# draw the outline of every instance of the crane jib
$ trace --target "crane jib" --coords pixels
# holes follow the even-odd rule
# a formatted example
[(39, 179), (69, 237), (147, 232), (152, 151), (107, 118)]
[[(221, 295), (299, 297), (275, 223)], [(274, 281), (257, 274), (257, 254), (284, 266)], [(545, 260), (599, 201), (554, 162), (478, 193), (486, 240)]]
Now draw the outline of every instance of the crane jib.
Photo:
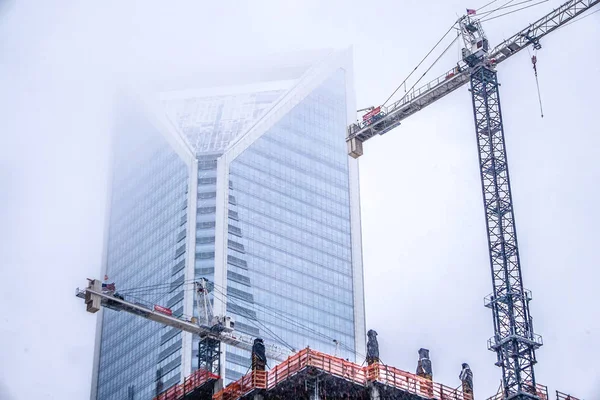
[[(203, 337), (209, 337), (245, 350), (251, 351), (253, 340), (252, 338), (238, 333), (214, 330), (214, 327), (200, 325), (195, 321), (175, 316), (169, 308), (163, 306), (129, 301), (115, 293), (105, 293), (101, 290), (100, 281), (96, 280), (90, 280), (89, 288), (76, 291), (76, 296), (83, 299), (86, 303), (88, 312), (95, 313), (102, 307), (106, 307), (118, 311), (126, 312), (152, 321)], [(285, 349), (280, 348), (272, 344), (267, 344), (266, 349), (268, 358), (279, 361), (284, 361), (291, 353)]]
[(374, 136), (383, 134), (395, 128), (404, 119), (425, 107), (469, 82), (469, 73), (467, 69), (459, 71), (452, 69), (445, 74), (416, 90), (409, 92), (404, 98), (388, 107), (382, 107), (377, 114), (372, 114), (371, 117), (377, 116), (379, 118), (369, 118), (359, 124), (352, 124), (348, 129), (348, 140), (356, 138), (362, 142)]
[(569, 22), (596, 5), (600, 4), (600, 0), (572, 0), (565, 3), (507, 39), (493, 49), (489, 53), (489, 57), (495, 59), (497, 64), (505, 60), (531, 44), (539, 43), (540, 39)]
[[(409, 92), (398, 101), (387, 107), (382, 107), (377, 114), (367, 113), (371, 117), (363, 118), (362, 122), (352, 124), (348, 127), (347, 138), (349, 145), (349, 154), (355, 158), (362, 155), (362, 146), (359, 142), (363, 142), (377, 135), (383, 134), (399, 126), (402, 120), (422, 109), (469, 82), (471, 71), (459, 63), (459, 66), (452, 69), (445, 74), (417, 89)], [(540, 39), (600, 3), (600, 0), (570, 0), (559, 7), (502, 42), (502, 43), (488, 52), (488, 58), (496, 65), (511, 57), (534, 42), (539, 43)], [(375, 114), (378, 118), (372, 118)]]

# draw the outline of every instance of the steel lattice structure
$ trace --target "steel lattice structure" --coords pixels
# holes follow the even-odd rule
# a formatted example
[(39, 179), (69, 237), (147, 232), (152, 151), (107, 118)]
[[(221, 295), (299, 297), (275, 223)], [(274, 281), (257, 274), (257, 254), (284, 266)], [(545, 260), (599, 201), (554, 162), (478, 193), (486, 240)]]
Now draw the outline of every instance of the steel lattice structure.
[(203, 369), (214, 374), (220, 374), (220, 368), (221, 342), (217, 339), (206, 336), (202, 338), (199, 342), (198, 353), (198, 368)]
[(470, 79), (479, 158), (480, 172), (487, 229), (490, 260), (493, 284), (493, 293), (486, 298), (486, 306), (492, 309), (495, 333), (488, 343), (488, 348), (497, 353), (497, 365), (502, 368), (504, 392), (504, 398), (536, 398), (536, 384), (533, 366), (536, 362), (535, 351), (542, 343), (539, 335), (534, 334), (529, 308), (531, 294), (523, 288), (509, 174), (507, 160), (497, 77), (497, 72), (487, 65), (480, 65), (474, 68)]

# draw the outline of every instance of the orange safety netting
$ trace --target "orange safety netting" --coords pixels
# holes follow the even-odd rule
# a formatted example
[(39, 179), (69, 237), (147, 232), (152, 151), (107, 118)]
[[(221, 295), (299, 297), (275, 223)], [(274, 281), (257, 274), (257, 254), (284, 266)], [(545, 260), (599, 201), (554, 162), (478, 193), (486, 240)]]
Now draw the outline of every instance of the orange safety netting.
[(189, 376), (185, 378), (183, 383), (171, 387), (161, 394), (154, 398), (154, 400), (177, 400), (181, 399), (186, 395), (192, 392), (209, 381), (214, 380), (218, 380), (219, 376), (203, 369), (199, 369)]
[(448, 387), (407, 372), (381, 364), (374, 364), (363, 367), (351, 362), (307, 348), (292, 356), (269, 371), (255, 371), (234, 382), (213, 396), (213, 400), (235, 400), (247, 394), (256, 389), (264, 389), (268, 390), (275, 387), (306, 367), (313, 367), (321, 370), (330, 375), (364, 386), (369, 382), (376, 382), (430, 399), (441, 400), (470, 400), (469, 394), (464, 394), (461, 390)]

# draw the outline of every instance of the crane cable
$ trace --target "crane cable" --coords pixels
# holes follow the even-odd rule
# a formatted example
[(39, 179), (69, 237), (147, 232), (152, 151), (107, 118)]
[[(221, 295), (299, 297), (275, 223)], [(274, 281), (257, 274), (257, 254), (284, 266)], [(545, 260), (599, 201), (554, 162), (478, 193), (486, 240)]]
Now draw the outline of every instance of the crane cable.
[(543, 0), (538, 2), (509, 12), (492, 17), (491, 16), (490, 18), (488, 14), (484, 19), (480, 20), (480, 22), (485, 22), (498, 18), (520, 11), (549, 1), (550, 0)]
[[(129, 288), (120, 290), (119, 292), (132, 298), (140, 300), (147, 301), (136, 296), (149, 297), (155, 295), (163, 295), (171, 293), (170, 287), (171, 283), (163, 283)], [(270, 307), (259, 303), (255, 303), (250, 306), (254, 311), (259, 311), (255, 306), (263, 308), (263, 312), (273, 317), (282, 319), (290, 324), (307, 331), (327, 340), (333, 340), (333, 338), (322, 333), (314, 331), (313, 329)], [(293, 350), (293, 348), (273, 332), (261, 322), (257, 320), (257, 323), (261, 324), (264, 330), (277, 341), (283, 344)], [(221, 286), (213, 282), (209, 281), (213, 286), (213, 290), (230, 301), (234, 304), (241, 306), (227, 294), (217, 288)], [(341, 341), (340, 346), (349, 352), (360, 358), (365, 358), (365, 355), (358, 352)], [(192, 284), (198, 279), (187, 279), (180, 284), (183, 286)], [(190, 291), (195, 290), (194, 288), (184, 288), (183, 291)], [(163, 292), (162, 290), (168, 290)]]
[(402, 82), (393, 92), (386, 100), (382, 105), (385, 106), (389, 101), (406, 82), (428, 57), (437, 47), (449, 33), (453, 30), (456, 25), (456, 21), (439, 40), (427, 54), (423, 58), (406, 78)]
[[(255, 303), (258, 306), (268, 310), (272, 310), (271, 315), (275, 316), (279, 315), (279, 317), (292, 325), (307, 331), (315, 335), (330, 341), (337, 340), (332, 337), (322, 333), (316, 331), (309, 327), (298, 322), (294, 320), (290, 317), (277, 310), (263, 304)], [(338, 343), (342, 348), (360, 358), (365, 358), (365, 356), (354, 349), (346, 345), (344, 342), (338, 341)], [(269, 313), (265, 311), (265, 313)]]
[(426, 75), (454, 44), (457, 40), (458, 40), (459, 36), (457, 33), (457, 35), (453, 40), (436, 59), (433, 63), (421, 76), (401, 99), (401, 100), (405, 98), (415, 87)]
[[(401, 87), (405, 86), (406, 82), (437, 47), (456, 25), (456, 21), (442, 37), (424, 57), (411, 72), (385, 101), (382, 105), (385, 106)], [(526, 0), (513, 5), (509, 5), (515, 0), (510, 0), (498, 8), (483, 13), (485, 19), (497, 11), (507, 8), (512, 7), (530, 2), (535, 0)], [(493, 19), (540, 4), (550, 0), (544, 0), (537, 3), (491, 18), (481, 20), (481, 22)], [(440, 55), (434, 62), (415, 84), (408, 91), (412, 90), (416, 85), (437, 62), (441, 57)], [(492, 4), (498, 0), (494, 0), (479, 8), (480, 10)], [(456, 37), (452, 43), (452, 44), (456, 41)], [(405, 94), (401, 99), (407, 96)], [(442, 55), (448, 50), (446, 49)]]
[[(293, 351), (294, 353), (295, 349), (279, 336), (257, 319), (256, 318), (256, 323), (260, 324), (267, 333), (269, 333), (272, 338), (284, 345), (292, 351)], [(239, 303), (232, 299), (232, 297), (218, 289), (217, 290), (217, 285), (213, 283), (213, 291), (219, 294), (235, 305), (242, 307)], [(260, 329), (260, 327), (256, 325), (250, 317), (246, 316), (247, 319), (253, 323), (256, 327)], [(256, 311), (255, 309), (251, 311)]]
[[(163, 286), (170, 286), (170, 283), (163, 283), (165, 284), (148, 285), (141, 288), (143, 292), (137, 291), (134, 289), (126, 289), (121, 291), (121, 293), (131, 298), (139, 300), (146, 301), (136, 296), (148, 297), (154, 295), (162, 295), (170, 293), (172, 291), (162, 292), (157, 292), (153, 290), (167, 289)], [(295, 351), (295, 349), (261, 322), (256, 320), (258, 324), (262, 325), (263, 329), (272, 336), (272, 338), (281, 343), (293, 351)], [(241, 307), (242, 306), (232, 299), (226, 294), (217, 289), (215, 283), (211, 282), (213, 285), (213, 290), (226, 298), (234, 304)], [(183, 291), (189, 291), (194, 290), (194, 288), (184, 288)], [(187, 284), (194, 283), (195, 279), (188, 280)]]
[[(457, 22), (454, 22), (442, 37), (438, 41), (433, 47), (423, 58), (405, 79), (400, 84), (385, 101), (382, 105), (385, 106), (389, 101), (397, 92), (401, 87), (405, 85), (407, 81), (422, 64), (444, 39), (455, 27)], [(488, 15), (503, 8), (515, 0), (510, 0), (502, 6), (498, 8), (485, 13)], [(492, 4), (498, 0), (493, 0), (480, 8), (480, 10)], [(440, 58), (439, 56), (430, 67), (427, 71), (431, 69)], [(524, 2), (533, 1), (534, 0), (528, 0)], [(411, 89), (414, 88), (415, 84)], [(454, 43), (455, 39), (452, 43)]]
[[(169, 294), (172, 291), (164, 292), (157, 292), (153, 290), (167, 289), (165, 286), (170, 286), (170, 283), (162, 283), (164, 284), (149, 285), (142, 287), (122, 290), (121, 293), (131, 298), (146, 301), (136, 296), (141, 296), (145, 297), (153, 295)], [(295, 349), (261, 322), (257, 320), (255, 321), (261, 325), (264, 330), (272, 336), (272, 338), (281, 343), (293, 351), (295, 351)], [(234, 304), (241, 307), (242, 306), (232, 299), (226, 294), (217, 289), (216, 285), (213, 281), (213, 291), (226, 298)], [(197, 279), (193, 279), (182, 282), (182, 286), (185, 283), (189, 284), (194, 282)], [(184, 288), (183, 291), (189, 291), (194, 290), (194, 288)], [(135, 291), (140, 289), (143, 291)], [(248, 320), (252, 321), (249, 317)]]
[[(275, 333), (269, 328), (257, 319), (256, 318), (256, 323), (260, 324), (266, 332), (268, 332), (272, 337), (272, 338), (277, 340), (281, 343), (287, 347), (293, 352), (297, 351), (283, 339)], [(242, 306), (225, 293), (221, 292), (214, 284), (213, 290), (218, 293), (227, 298), (227, 300), (240, 307)], [(247, 317), (247, 320), (253, 321), (253, 319)]]
[[(312, 333), (325, 339), (329, 340), (333, 340), (334, 338), (325, 334), (318, 332), (311, 328), (295, 320), (281, 312), (273, 308), (263, 304), (259, 303), (253, 303), (248, 305), (253, 311), (260, 312), (256, 307), (257, 305), (263, 309), (262, 312), (273, 317), (278, 318), (284, 320), (292, 325)], [(340, 341), (340, 346), (349, 352), (353, 354), (359, 358), (365, 358), (365, 355), (358, 352), (354, 349), (348, 346), (344, 343)], [(225, 298), (232, 301), (233, 304), (239, 305), (235, 300), (231, 299), (231, 296), (219, 290), (219, 294), (224, 295)], [(217, 286), (222, 287), (222, 286), (215, 284), (215, 291)]]
[[(514, 0), (509, 0), (501, 6), (489, 11), (476, 15), (479, 17), (486, 16), (486, 17), (500, 10), (507, 8)], [(533, 1), (531, 0), (525, 0), (528, 1)]]
[(542, 105), (542, 101), (541, 97), (537, 68), (537, 50), (534, 50), (534, 54), (532, 56), (528, 47), (528, 51), (531, 58), (532, 65), (534, 72), (536, 82), (538, 97), (540, 109), (541, 117), (542, 118), (544, 117)]
[[(334, 338), (322, 333), (318, 332), (311, 328), (295, 320), (281, 312), (274, 309), (268, 306), (258, 303), (254, 303), (249, 307), (254, 311), (261, 312), (254, 306), (258, 306), (262, 308), (264, 313), (276, 318), (282, 319), (291, 324), (297, 327), (312, 333), (325, 339), (329, 340), (333, 340)], [(342, 342), (340, 342), (339, 345), (349, 352), (360, 358), (365, 358), (365, 356), (354, 349), (346, 345)], [(219, 291), (219, 293), (223, 295), (234, 304), (240, 305), (228, 295)], [(282, 338), (277, 338), (280, 340)]]
[[(150, 291), (156, 289), (166, 288), (170, 286), (173, 282), (164, 282), (166, 283), (152, 284), (154, 285), (139, 286), (131, 288), (121, 289), (118, 291), (125, 294), (139, 292), (145, 292)], [(189, 284), (193, 283), (198, 280), (196, 279), (190, 279), (183, 281), (182, 284)]]
[(488, 6), (496, 2), (498, 0), (493, 0), (489, 2), (483, 6), (478, 8), (478, 9), (475, 10), (478, 11), (482, 10)]
[(519, 6), (524, 4), (529, 3), (536, 0), (525, 0), (514, 4), (510, 4), (515, 0), (512, 0), (493, 10), (487, 11), (482, 13), (478, 13), (477, 16), (481, 18), (479, 19), (484, 19), (491, 16), (492, 13), (502, 10)]

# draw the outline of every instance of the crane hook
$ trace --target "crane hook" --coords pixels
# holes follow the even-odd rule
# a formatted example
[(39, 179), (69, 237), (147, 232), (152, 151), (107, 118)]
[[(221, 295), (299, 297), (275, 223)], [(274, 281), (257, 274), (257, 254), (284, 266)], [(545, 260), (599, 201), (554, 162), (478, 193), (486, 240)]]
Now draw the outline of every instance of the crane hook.
[(531, 59), (533, 68), (536, 81), (537, 90), (538, 94), (538, 98), (540, 107), (541, 116), (542, 118), (544, 117), (543, 112), (540, 90), (538, 78), (537, 65), (536, 67), (537, 62), (537, 58), (535, 54), (531, 57)]

